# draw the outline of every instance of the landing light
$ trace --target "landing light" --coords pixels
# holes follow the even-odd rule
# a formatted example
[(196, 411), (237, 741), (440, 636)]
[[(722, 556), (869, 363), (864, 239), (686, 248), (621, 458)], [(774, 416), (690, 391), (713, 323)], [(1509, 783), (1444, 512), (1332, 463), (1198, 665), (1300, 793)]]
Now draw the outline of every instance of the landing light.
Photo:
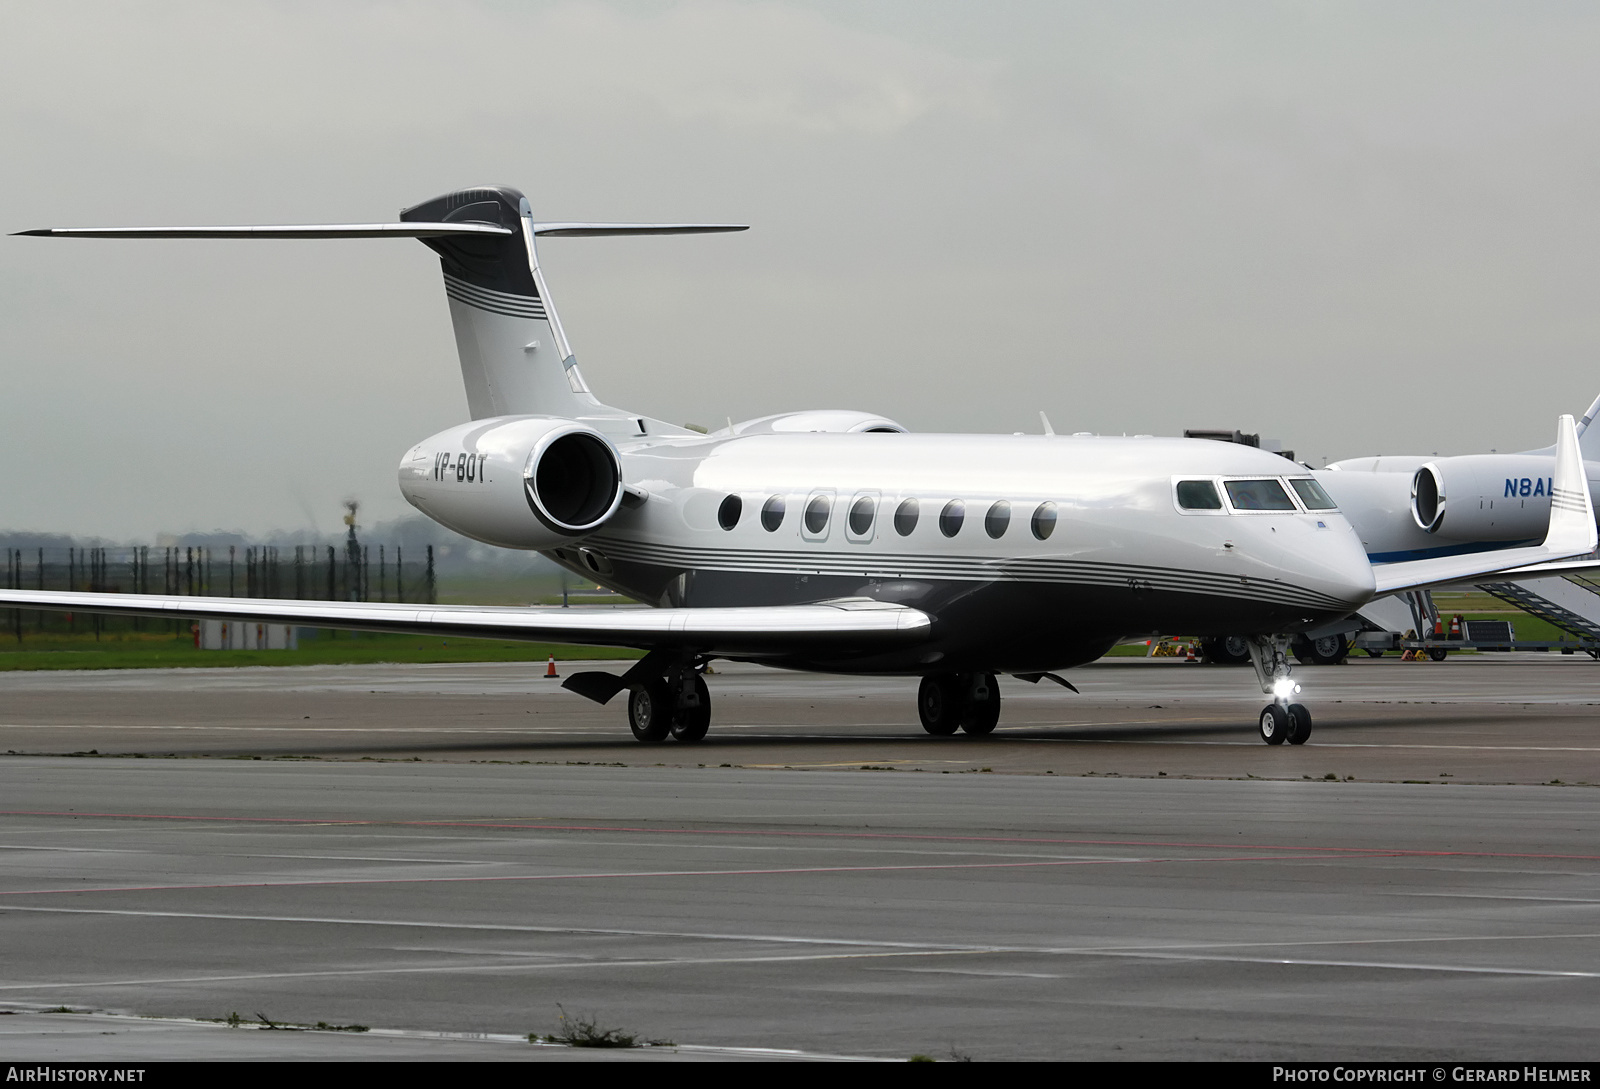
[(1284, 678), (1276, 681), (1273, 687), (1274, 695), (1282, 700), (1301, 692), (1301, 686), (1290, 679)]

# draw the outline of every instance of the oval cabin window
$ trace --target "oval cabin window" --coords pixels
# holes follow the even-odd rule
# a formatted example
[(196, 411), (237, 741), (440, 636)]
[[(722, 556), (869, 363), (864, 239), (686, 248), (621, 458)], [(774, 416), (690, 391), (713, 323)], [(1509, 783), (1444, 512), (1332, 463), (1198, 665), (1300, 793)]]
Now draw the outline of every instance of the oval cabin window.
[(939, 527), (944, 536), (953, 537), (958, 533), (962, 526), (965, 514), (964, 502), (956, 498), (947, 503), (939, 517)]
[(1041, 541), (1049, 538), (1053, 532), (1057, 519), (1057, 506), (1052, 502), (1044, 502), (1037, 507), (1032, 517), (1031, 526), (1033, 535)]
[(848, 518), (848, 524), (851, 534), (859, 537), (867, 535), (871, 530), (875, 514), (876, 501), (870, 496), (862, 496), (856, 500), (851, 509)]
[(723, 530), (732, 530), (738, 523), (742, 513), (742, 499), (737, 495), (728, 495), (721, 503), (718, 510), (718, 522)]
[(812, 534), (821, 534), (827, 526), (831, 504), (831, 497), (824, 495), (819, 495), (812, 499), (805, 510), (804, 519), (804, 524), (807, 531)]
[(996, 501), (990, 508), (985, 518), (985, 531), (992, 538), (997, 539), (1004, 535), (1008, 527), (1011, 513), (1010, 503), (1006, 501)]
[(918, 522), (920, 510), (919, 501), (915, 498), (907, 498), (899, 505), (895, 513), (893, 521), (895, 530), (900, 536), (908, 536), (915, 528)]
[(761, 514), (761, 523), (764, 529), (770, 532), (776, 531), (781, 525), (784, 519), (786, 506), (784, 498), (780, 495), (774, 495), (769, 498), (764, 505)]

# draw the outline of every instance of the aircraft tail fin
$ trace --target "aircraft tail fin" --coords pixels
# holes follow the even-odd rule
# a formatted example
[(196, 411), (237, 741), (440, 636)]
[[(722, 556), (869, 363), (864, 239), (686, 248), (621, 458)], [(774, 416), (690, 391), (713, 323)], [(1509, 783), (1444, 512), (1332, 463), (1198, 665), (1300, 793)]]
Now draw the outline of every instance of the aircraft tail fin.
[(535, 414), (571, 417), (593, 414), (603, 409), (584, 382), (548, 294), (538, 264), (528, 203), (520, 192), (503, 186), (458, 190), (401, 211), (401, 222), (480, 223), (509, 229), (506, 234), (426, 236), (420, 240), (439, 255), (470, 413), (473, 419), (516, 414)]

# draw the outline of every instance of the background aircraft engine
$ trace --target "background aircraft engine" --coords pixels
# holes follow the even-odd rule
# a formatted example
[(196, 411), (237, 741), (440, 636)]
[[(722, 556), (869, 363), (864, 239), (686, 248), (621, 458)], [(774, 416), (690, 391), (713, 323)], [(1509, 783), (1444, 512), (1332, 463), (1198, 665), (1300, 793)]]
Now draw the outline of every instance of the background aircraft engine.
[(600, 528), (616, 513), (624, 493), (618, 452), (600, 432), (574, 421), (544, 417), (499, 417), (458, 426), (425, 440), (407, 452), (399, 468), (399, 486), (406, 499), (430, 518), (468, 537), (501, 547), (541, 550), (559, 547)]
[(1416, 470), (1412, 479), (1411, 513), (1418, 527), (1443, 539), (1467, 541), (1501, 541), (1542, 539), (1548, 526), (1554, 458), (1534, 455), (1469, 455), (1432, 460)]

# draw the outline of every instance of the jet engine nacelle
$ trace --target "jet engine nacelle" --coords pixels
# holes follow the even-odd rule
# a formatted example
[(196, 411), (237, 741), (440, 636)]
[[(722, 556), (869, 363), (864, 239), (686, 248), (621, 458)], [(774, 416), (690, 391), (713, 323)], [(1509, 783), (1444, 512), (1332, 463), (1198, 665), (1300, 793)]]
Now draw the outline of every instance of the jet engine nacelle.
[(1425, 531), (1446, 539), (1466, 541), (1498, 541), (1542, 539), (1548, 527), (1554, 457), (1535, 455), (1468, 455), (1431, 460), (1415, 470), (1412, 480), (1411, 513), (1417, 525)]
[(501, 547), (534, 550), (557, 548), (598, 529), (616, 513), (624, 493), (619, 454), (599, 431), (568, 419), (516, 416), (479, 420), (444, 431), (418, 444), (406, 454), (399, 467), (399, 488), (408, 501), (436, 522), (473, 539)]

